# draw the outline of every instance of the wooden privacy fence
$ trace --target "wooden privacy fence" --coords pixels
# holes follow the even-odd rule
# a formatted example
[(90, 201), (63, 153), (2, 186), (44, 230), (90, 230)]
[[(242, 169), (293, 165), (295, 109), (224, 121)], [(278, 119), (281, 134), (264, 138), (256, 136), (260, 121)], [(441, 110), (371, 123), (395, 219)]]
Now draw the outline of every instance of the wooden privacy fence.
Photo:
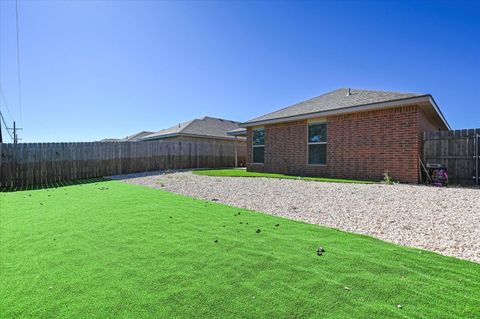
[[(83, 143), (44, 143), (0, 144), (0, 187), (25, 187), (67, 181), (130, 173), (171, 169), (202, 168), (230, 167), (235, 165), (235, 145), (217, 143), (189, 142), (147, 141), (143, 142), (117, 142), (105, 143), (101, 142)], [(245, 152), (240, 152), (242, 157)]]
[(479, 169), (480, 153), (480, 129), (468, 129), (466, 130), (444, 131), (426, 132), (424, 135), (424, 162), (427, 164), (440, 164), (448, 169), (449, 182), (453, 184), (472, 185), (480, 185)]

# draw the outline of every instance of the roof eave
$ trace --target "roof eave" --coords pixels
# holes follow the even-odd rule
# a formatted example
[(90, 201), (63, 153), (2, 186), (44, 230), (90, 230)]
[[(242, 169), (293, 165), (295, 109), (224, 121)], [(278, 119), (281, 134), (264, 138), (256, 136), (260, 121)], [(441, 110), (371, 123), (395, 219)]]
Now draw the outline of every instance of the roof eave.
[(202, 135), (198, 134), (178, 133), (171, 133), (169, 134), (161, 135), (150, 137), (148, 137), (142, 138), (143, 141), (152, 140), (162, 139), (167, 138), (179, 136), (190, 137), (204, 138), (211, 139), (217, 139), (232, 140), (236, 139), (232, 136), (233, 137), (227, 136), (222, 136)]
[(231, 131), (227, 132), (227, 135), (234, 136), (246, 136), (246, 129), (245, 129), (241, 131)]
[(307, 119), (315, 117), (319, 117), (335, 115), (348, 113), (365, 111), (389, 108), (397, 106), (402, 106), (412, 104), (423, 103), (427, 102), (431, 104), (439, 117), (448, 129), (451, 129), (437, 105), (430, 94), (418, 96), (382, 102), (373, 103), (343, 108), (339, 109), (316, 112), (309, 113), (285, 117), (270, 119), (268, 120), (252, 121), (242, 123), (238, 126), (246, 128), (270, 124), (273, 124)]
[(146, 136), (139, 139), (143, 141), (150, 140), (161, 139), (165, 138), (172, 137), (179, 135), (179, 133), (171, 133), (169, 134), (160, 135), (152, 136)]
[(439, 117), (443, 123), (447, 128), (449, 130), (451, 130), (451, 128), (448, 122), (444, 116), (440, 109), (436, 103), (432, 95), (429, 95), (429, 101), (430, 103), (433, 107)]

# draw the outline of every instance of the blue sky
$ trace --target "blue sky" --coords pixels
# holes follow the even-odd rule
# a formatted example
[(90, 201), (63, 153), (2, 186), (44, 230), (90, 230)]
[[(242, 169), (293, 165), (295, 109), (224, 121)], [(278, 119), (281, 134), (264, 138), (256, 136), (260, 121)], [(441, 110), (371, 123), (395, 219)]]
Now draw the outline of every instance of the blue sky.
[(15, 1), (0, 0), (0, 79), (10, 111), (1, 103), (0, 108), (9, 122), (14, 118), (25, 129), (20, 135), (24, 142), (59, 141), (91, 141), (109, 137), (123, 137), (141, 130), (158, 130), (190, 119), (207, 115), (243, 121), (340, 87), (347, 87), (433, 94), (453, 129), (480, 127), (480, 6), (478, 2), (442, 1), (361, 1), (281, 2), (277, 1), (219, 2), (95, 1), (19, 1), (20, 52), (23, 108), (18, 104), (15, 22)]

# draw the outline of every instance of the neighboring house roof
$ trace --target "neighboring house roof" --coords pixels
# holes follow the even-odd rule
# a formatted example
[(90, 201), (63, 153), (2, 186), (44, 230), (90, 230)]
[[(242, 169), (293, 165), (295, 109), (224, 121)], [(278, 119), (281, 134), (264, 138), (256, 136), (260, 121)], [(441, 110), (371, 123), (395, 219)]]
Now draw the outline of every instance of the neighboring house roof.
[(149, 140), (166, 138), (176, 136), (189, 136), (209, 138), (232, 139), (235, 138), (227, 134), (227, 132), (239, 128), (239, 122), (230, 120), (210, 117), (207, 116), (200, 119), (194, 119), (154, 133), (142, 138), (142, 140)]
[(239, 127), (239, 128), (232, 130), (227, 132), (228, 135), (235, 136), (246, 136), (247, 134), (246, 128)]
[(282, 122), (319, 116), (324, 116), (336, 114), (397, 106), (402, 105), (417, 103), (429, 102), (440, 119), (447, 128), (450, 127), (430, 94), (402, 93), (341, 88), (322, 95), (264, 115), (250, 120), (241, 124), (242, 127), (247, 127), (265, 124)]
[(99, 141), (100, 142), (116, 142), (120, 141), (120, 139), (112, 138), (106, 138)]
[(151, 134), (154, 132), (148, 131), (142, 131), (137, 133), (126, 137), (121, 139), (113, 138), (106, 138), (102, 140), (99, 141), (101, 142), (124, 142), (137, 141), (141, 139), (143, 137)]
[(126, 137), (126, 138), (119, 140), (122, 141), (135, 141), (142, 140), (140, 139), (151, 134), (155, 132), (147, 131), (142, 131), (135, 134)]

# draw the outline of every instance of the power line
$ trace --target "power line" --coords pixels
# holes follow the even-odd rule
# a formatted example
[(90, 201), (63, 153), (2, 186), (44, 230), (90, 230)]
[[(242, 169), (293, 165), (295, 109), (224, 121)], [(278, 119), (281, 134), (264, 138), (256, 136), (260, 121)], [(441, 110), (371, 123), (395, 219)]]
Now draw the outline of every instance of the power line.
[[(5, 130), (14, 142), (16, 141), (15, 135), (15, 131), (13, 135), (10, 132), (10, 130), (6, 123), (6, 121), (0, 109), (0, 120), (1, 118), (0, 125), (0, 143), (3, 143), (1, 128), (2, 127), (1, 123), (3, 122), (5, 129)], [(11, 113), (9, 109), (7, 101), (4, 93), (0, 84), (0, 94), (4, 102), (6, 108), (8, 112), (14, 123), (16, 123), (15, 122)], [(1, 102), (0, 105), (1, 107)]]
[(3, 122), (5, 127), (5, 131), (8, 133), (12, 140), (14, 140), (14, 138), (9, 130), (5, 120), (2, 113), (1, 112), (0, 110), (0, 117), (2, 121)]
[[(0, 94), (4, 103), (5, 106), (14, 124), (13, 134), (9, 131), (13, 128), (9, 128), (3, 115), (0, 108), (0, 120), (1, 118), (0, 125), (0, 142), (4, 142), (1, 138), (1, 123), (3, 122), (5, 129), (5, 130), (13, 141), (15, 144), (18, 140), (18, 138), (16, 132), (16, 128), (15, 121), (11, 113), (3, 90), (1, 84), (0, 85)], [(1, 102), (0, 105), (1, 107)]]
[(0, 84), (0, 93), (1, 97), (4, 102), (4, 104), (9, 115), (12, 121), (14, 121), (14, 118), (10, 110), (7, 102), (6, 97), (2, 88), (1, 83)]
[(18, 20), (19, 22), (18, 15), (18, 0), (16, 0), (16, 7), (15, 5), (16, 13), (16, 35), (17, 55), (17, 68), (18, 88), (18, 96), (20, 116), (20, 123), (22, 123), (23, 125), (22, 108), (21, 80), (20, 76), (21, 72), (19, 71), (21, 70), (20, 63), (20, 56), (19, 35), (19, 25)]

